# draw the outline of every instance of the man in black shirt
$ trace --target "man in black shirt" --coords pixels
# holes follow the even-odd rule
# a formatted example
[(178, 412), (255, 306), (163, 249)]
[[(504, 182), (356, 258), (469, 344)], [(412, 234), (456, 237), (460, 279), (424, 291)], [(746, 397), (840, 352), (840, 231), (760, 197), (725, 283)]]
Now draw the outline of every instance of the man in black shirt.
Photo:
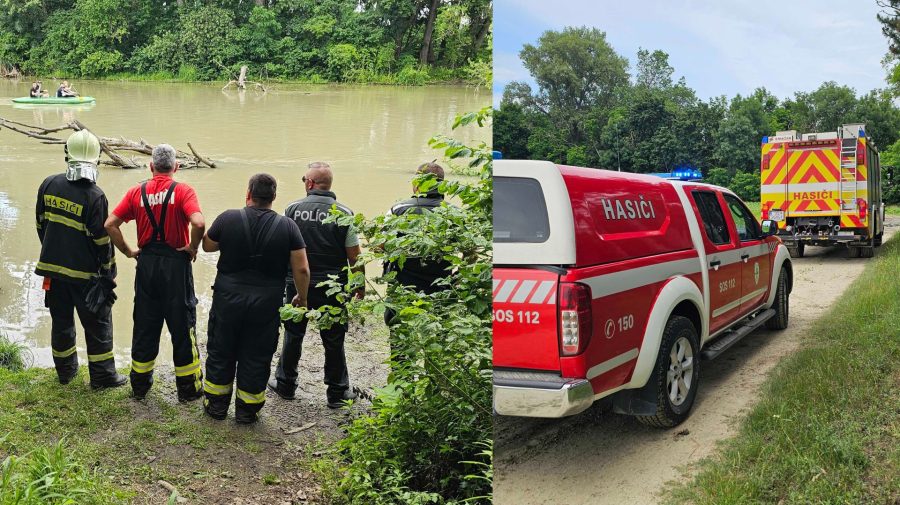
[[(309, 292), (310, 309), (317, 309), (323, 306), (343, 307), (343, 303), (335, 296), (326, 294), (327, 288), (317, 286), (334, 274), (342, 284), (347, 284), (348, 278), (345, 267), (354, 266), (361, 251), (357, 235), (353, 227), (324, 222), (333, 207), (343, 214), (352, 215), (352, 211), (337, 201), (335, 193), (331, 191), (333, 176), (330, 166), (322, 161), (309, 164), (306, 174), (302, 178), (307, 194), (306, 198), (291, 203), (285, 212), (299, 227), (307, 243), (311, 273), (311, 284)], [(324, 381), (327, 386), (326, 395), (328, 408), (341, 408), (345, 401), (355, 399), (357, 395), (350, 390), (349, 379), (344, 350), (344, 342), (347, 329), (347, 323), (335, 323), (329, 328), (320, 329), (320, 334), (325, 350)], [(298, 323), (290, 321), (285, 322), (285, 334), (281, 357), (276, 372), (276, 377), (269, 382), (269, 387), (284, 399), (294, 399), (298, 373), (297, 369), (308, 321), (304, 319)], [(288, 278), (287, 287), (287, 300), (293, 295), (293, 282)], [(361, 298), (364, 294), (361, 289), (354, 294)]]
[(235, 417), (237, 422), (247, 424), (255, 422), (265, 402), (265, 391), (273, 356), (278, 344), (279, 314), (284, 288), (284, 280), (290, 267), (295, 293), (290, 302), (295, 306), (306, 306), (310, 272), (303, 238), (297, 225), (270, 209), (276, 194), (276, 180), (268, 174), (257, 174), (250, 179), (245, 208), (225, 211), (214, 222), (203, 239), (204, 252), (221, 251), (218, 263), (208, 330), (208, 354), (204, 391), (206, 397), (204, 403), (207, 414), (216, 419), (225, 419), (230, 402), (233, 382), (237, 379)]

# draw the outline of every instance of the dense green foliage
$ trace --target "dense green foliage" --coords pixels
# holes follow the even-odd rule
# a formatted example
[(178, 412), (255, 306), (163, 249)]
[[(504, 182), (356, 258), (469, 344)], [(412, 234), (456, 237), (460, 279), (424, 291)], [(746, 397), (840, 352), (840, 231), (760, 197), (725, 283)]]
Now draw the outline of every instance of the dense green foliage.
[(481, 78), (480, 70), (491, 65), (491, 0), (255, 0), (182, 0), (174, 2), (149, 2), (138, 0), (0, 0), (0, 63), (18, 67), (28, 75), (103, 77), (122, 75), (152, 75), (162, 78), (211, 80), (235, 76), (242, 65), (248, 65), (250, 77), (286, 78), (316, 81), (343, 81), (421, 84), (430, 81)]
[[(338, 501), (378, 505), (474, 502), (489, 502), (491, 490), (491, 328), (490, 305), (492, 230), (491, 152), (485, 143), (470, 148), (451, 138), (435, 137), (429, 142), (449, 159), (464, 160), (479, 174), (475, 180), (438, 182), (429, 176), (420, 176), (416, 182), (423, 193), (435, 187), (460, 205), (445, 205), (429, 213), (380, 216), (370, 219), (358, 214), (341, 220), (354, 223), (367, 244), (361, 263), (403, 262), (409, 257), (445, 259), (453, 264), (453, 273), (438, 282), (447, 289), (427, 296), (394, 283), (394, 272), (367, 282), (363, 274), (351, 274), (347, 287), (332, 281), (331, 290), (349, 299), (349, 293), (365, 282), (379, 283), (387, 289), (371, 290), (366, 298), (349, 302), (351, 319), (381, 318), (387, 306), (399, 315), (392, 329), (392, 353), (388, 362), (392, 370), (386, 386), (378, 390), (371, 413), (355, 419), (348, 431), (348, 436), (337, 444), (341, 451), (339, 483), (334, 490)], [(286, 306), (281, 317), (308, 317), (322, 325), (335, 314), (329, 308), (307, 311)], [(491, 107), (458, 117), (453, 128), (476, 124), (486, 126), (490, 120)]]
[(675, 489), (673, 502), (701, 505), (768, 503), (803, 504), (896, 503), (900, 498), (900, 446), (897, 442), (897, 413), (900, 409), (900, 397), (897, 393), (900, 376), (900, 332), (896, 323), (900, 313), (900, 279), (896, 274), (900, 266), (900, 243), (896, 238), (889, 241), (835, 306), (807, 332), (801, 350), (785, 359), (768, 380), (757, 404), (744, 422), (737, 437), (726, 442), (721, 454), (705, 461), (696, 477)]
[(798, 92), (791, 98), (781, 100), (762, 87), (748, 96), (698, 98), (683, 78), (676, 80), (666, 52), (639, 50), (635, 74), (630, 76), (628, 61), (616, 53), (600, 30), (583, 28), (569, 28), (545, 32), (535, 45), (525, 45), (519, 55), (534, 79), (538, 89), (520, 81), (507, 84), (494, 124), (494, 146), (508, 158), (545, 159), (562, 163), (644, 173), (670, 171), (679, 165), (693, 165), (719, 184), (731, 187), (747, 198), (757, 199), (761, 138), (783, 129), (803, 132), (834, 131), (843, 123), (866, 122), (868, 133), (881, 148), (890, 146), (900, 139), (900, 113), (888, 91), (874, 90), (860, 96), (851, 88), (828, 81), (812, 92)]

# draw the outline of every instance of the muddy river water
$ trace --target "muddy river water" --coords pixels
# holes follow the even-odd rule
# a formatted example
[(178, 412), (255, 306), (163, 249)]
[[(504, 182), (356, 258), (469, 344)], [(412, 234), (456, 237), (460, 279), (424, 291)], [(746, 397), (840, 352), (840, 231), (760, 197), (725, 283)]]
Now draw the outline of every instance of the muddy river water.
[[(170, 143), (184, 150), (188, 141), (202, 154), (215, 160), (220, 168), (179, 171), (175, 179), (194, 185), (208, 224), (225, 209), (243, 206), (247, 180), (254, 172), (269, 172), (280, 182), (275, 208), (280, 209), (304, 194), (300, 179), (309, 161), (329, 161), (335, 172), (334, 190), (342, 202), (367, 216), (385, 212), (393, 202), (409, 196), (411, 173), (418, 164), (440, 157), (426, 143), (436, 133), (449, 133), (454, 115), (490, 105), (490, 91), (459, 87), (304, 86), (280, 85), (267, 94), (223, 92), (214, 84), (75, 82), (80, 93), (98, 98), (95, 106), (12, 106), (10, 98), (27, 95), (29, 83), (0, 81), (0, 117), (50, 128), (76, 118), (101, 135)], [(51, 365), (49, 312), (44, 308), (41, 278), (32, 273), (40, 251), (34, 220), (35, 191), (47, 175), (64, 171), (62, 146), (44, 145), (9, 130), (0, 130), (0, 331), (15, 340), (25, 341), (32, 349), (37, 365)], [(128, 365), (132, 327), (134, 262), (117, 253), (119, 300), (113, 308), (115, 352), (118, 366)], [(204, 340), (217, 254), (201, 253), (193, 265), (198, 299), (198, 335)], [(128, 188), (151, 176), (148, 169), (132, 170), (103, 167), (99, 180), (113, 209)], [(168, 362), (172, 350), (165, 329), (159, 358)], [(489, 131), (460, 133), (461, 139), (489, 138)], [(136, 232), (133, 222), (123, 227), (130, 243), (136, 244)], [(78, 352), (85, 360), (83, 333), (78, 327)]]

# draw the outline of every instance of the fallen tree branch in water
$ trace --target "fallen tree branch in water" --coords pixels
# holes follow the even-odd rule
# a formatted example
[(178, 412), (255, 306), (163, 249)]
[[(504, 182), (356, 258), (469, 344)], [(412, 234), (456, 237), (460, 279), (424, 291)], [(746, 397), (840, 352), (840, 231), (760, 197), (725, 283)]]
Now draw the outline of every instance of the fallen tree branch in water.
[[(151, 155), (154, 145), (147, 142), (142, 138), (138, 141), (127, 139), (123, 137), (104, 137), (97, 135), (100, 143), (102, 153), (109, 159), (101, 159), (100, 164), (130, 169), (135, 168), (147, 168), (147, 164), (141, 162), (132, 156), (127, 158), (117, 152), (122, 151), (128, 151), (148, 156)], [(0, 129), (4, 128), (37, 140), (44, 144), (65, 144), (66, 139), (49, 136), (52, 134), (68, 130), (75, 131), (85, 130), (92, 131), (87, 126), (77, 120), (52, 128), (45, 128), (15, 121), (0, 117)], [(198, 153), (191, 144), (187, 143), (190, 153), (176, 149), (176, 156), (181, 168), (188, 169), (204, 166), (216, 169), (216, 164)]]
[[(247, 66), (242, 66), (238, 77), (227, 82), (222, 89), (223, 92), (229, 87), (233, 85), (242, 91), (247, 88), (247, 84), (251, 84), (262, 90), (263, 93), (267, 92), (266, 86), (258, 82), (246, 80), (246, 75), (248, 68)], [(225, 67), (220, 64), (224, 69), (226, 67)]]

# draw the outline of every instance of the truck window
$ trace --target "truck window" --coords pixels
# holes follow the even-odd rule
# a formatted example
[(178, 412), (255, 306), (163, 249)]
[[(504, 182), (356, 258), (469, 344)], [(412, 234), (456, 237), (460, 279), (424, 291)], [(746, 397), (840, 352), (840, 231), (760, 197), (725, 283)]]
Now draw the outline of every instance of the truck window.
[(493, 218), (494, 232), (494, 242), (532, 243), (542, 243), (547, 241), (550, 234), (550, 230), (546, 204), (540, 183), (536, 179), (528, 178), (506, 177), (495, 177), (493, 186), (494, 210)]
[(712, 243), (719, 245), (730, 243), (730, 238), (727, 225), (720, 205), (717, 196), (714, 192), (704, 191), (693, 191), (692, 194), (698, 208), (704, 227), (706, 235)]
[(737, 197), (727, 194), (723, 194), (733, 218), (741, 241), (756, 240), (760, 239), (761, 235), (761, 230), (759, 224), (751, 212)]

